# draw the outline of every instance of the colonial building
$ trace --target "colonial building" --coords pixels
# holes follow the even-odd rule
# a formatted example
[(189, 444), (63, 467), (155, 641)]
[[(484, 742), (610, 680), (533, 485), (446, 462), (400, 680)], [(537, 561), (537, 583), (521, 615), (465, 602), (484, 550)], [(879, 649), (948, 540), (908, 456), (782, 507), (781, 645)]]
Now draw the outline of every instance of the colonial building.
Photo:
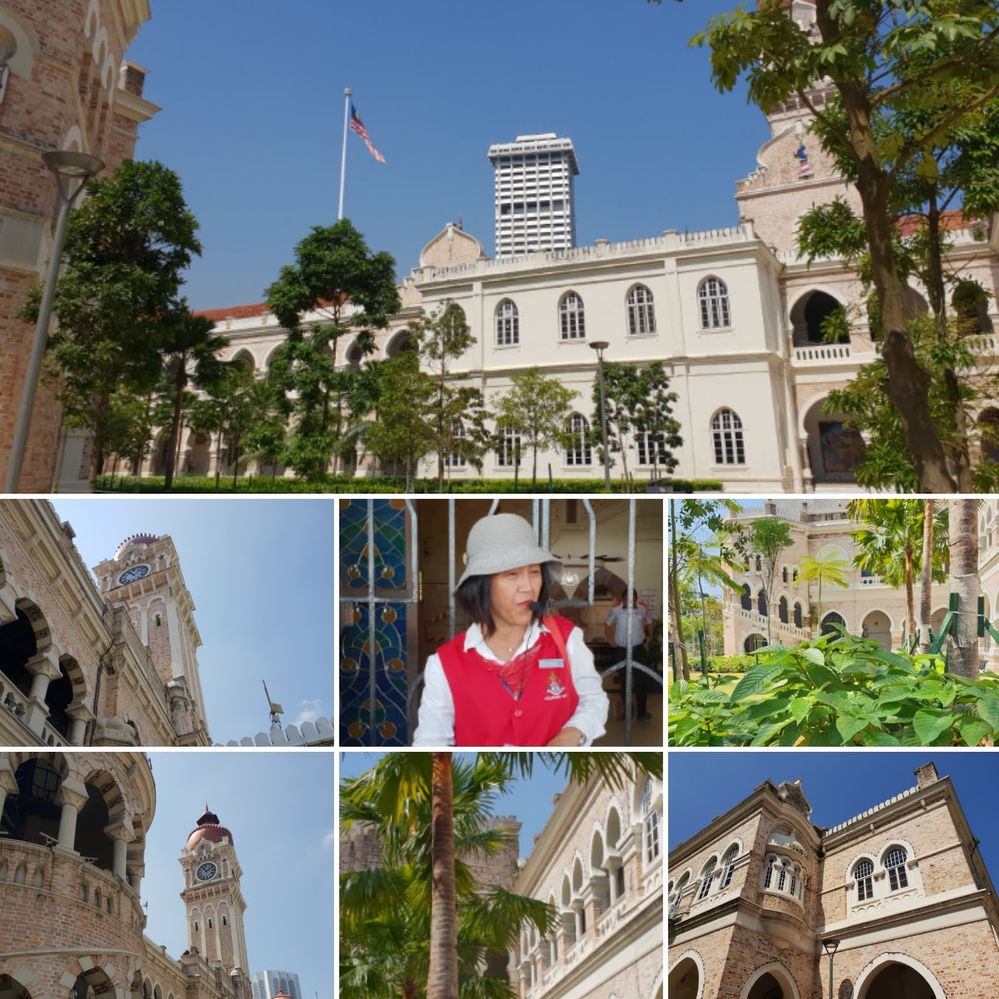
[(94, 569), (100, 583), (93, 583), (73, 542), (73, 528), (59, 519), (47, 500), (0, 500), (0, 745), (209, 745), (196, 651), (201, 642), (193, 615), (194, 607), (171, 539), (143, 533), (126, 539), (112, 556)]
[(145, 863), (145, 838), (155, 813), (156, 795), (149, 758), (139, 753), (47, 753), (38, 751), (2, 754), (0, 763), (0, 992), (7, 999), (57, 999), (69, 995), (82, 999), (103, 995), (121, 999), (251, 999), (239, 888), (240, 869), (230, 834), (206, 813), (191, 834), (181, 858), (189, 923), (189, 948), (176, 960), (143, 934), (147, 919), (140, 896)]
[[(850, 633), (872, 639), (887, 648), (900, 648), (908, 633), (905, 586), (890, 586), (882, 577), (852, 565), (859, 549), (851, 534), (859, 525), (847, 517), (845, 503), (828, 499), (797, 502), (768, 502), (764, 509), (745, 509), (731, 518), (734, 523), (745, 525), (765, 514), (777, 517), (789, 523), (792, 542), (782, 553), (769, 609), (763, 579), (761, 556), (751, 552), (745, 565), (731, 574), (740, 590), (723, 590), (725, 654), (748, 653), (767, 643), (768, 633), (773, 643), (796, 644), (836, 625), (844, 626)], [(999, 500), (982, 500), (979, 512), (980, 575), (986, 616), (992, 619), (999, 600)], [(820, 593), (817, 582), (798, 579), (798, 566), (806, 555), (839, 560), (845, 564), (846, 587), (825, 582)], [(937, 629), (947, 613), (949, 588), (947, 583), (933, 583), (931, 627)], [(980, 639), (980, 661), (994, 668), (999, 662), (999, 650), (987, 631)], [(918, 628), (919, 583), (917, 578), (914, 597)]]
[(753, 793), (672, 851), (669, 858), (669, 999), (883, 999), (990, 999), (999, 981), (999, 915), (994, 888), (951, 782), (928, 763), (916, 769), (916, 785), (829, 829), (811, 822), (811, 808), (800, 782), (762, 783)]
[(622, 788), (612, 789), (595, 779), (584, 784), (572, 783), (557, 798), (551, 815), (514, 884), (516, 892), (550, 902), (558, 912), (555, 927), (548, 937), (540, 937), (532, 927), (522, 932), (511, 962), (520, 999), (663, 999), (662, 965), (663, 921), (661, 831), (663, 812), (662, 783), (652, 777), (625, 782)]
[[(754, 170), (736, 183), (737, 225), (719, 230), (683, 232), (668, 228), (634, 241), (541, 249), (539, 219), (531, 217), (533, 245), (525, 230), (513, 241), (513, 214), (518, 205), (539, 215), (543, 199), (513, 201), (497, 187), (497, 250), (490, 259), (477, 239), (450, 223), (420, 251), (419, 261), (400, 287), (403, 309), (376, 336), (376, 360), (414, 346), (409, 325), (420, 314), (434, 315), (451, 302), (461, 307), (476, 343), (450, 367), (457, 382), (481, 388), (490, 410), (515, 377), (536, 365), (576, 393), (565, 418), (573, 444), (541, 455), (540, 467), (556, 476), (600, 479), (603, 469), (585, 434), (599, 424), (593, 396), (598, 360), (592, 343), (606, 341), (605, 359), (642, 365), (663, 361), (679, 399), (674, 408), (684, 442), (676, 452), (678, 477), (721, 480), (732, 491), (799, 492), (851, 482), (863, 441), (844, 427), (842, 414), (824, 412), (825, 399), (876, 358), (857, 275), (839, 259), (804, 260), (796, 251), (796, 224), (806, 210), (840, 196), (859, 210), (857, 192), (843, 180), (811, 131), (811, 111), (795, 99), (768, 115), (769, 134), (758, 150)], [(999, 225), (967, 224), (957, 212), (943, 219), (949, 237), (948, 268), (978, 282), (993, 296), (975, 312), (979, 333), (968, 340), (979, 371), (995, 371), (999, 245)], [(264, 373), (285, 334), (263, 304), (208, 310), (231, 344), (226, 355)], [(630, 435), (616, 465), (640, 478), (663, 475), (660, 442), (648, 434)], [(216, 449), (207, 436), (189, 433), (183, 443), (183, 467), (191, 471), (214, 471)], [(520, 440), (510, 434), (485, 460), (484, 475), (510, 478), (516, 473)], [(853, 323), (849, 336), (834, 344), (824, 341), (823, 321), (842, 305)], [(808, 31), (816, 17), (812, 0), (793, 0), (789, 14)], [(911, 316), (926, 311), (926, 291), (915, 283), (907, 296)], [(360, 449), (346, 470), (377, 475), (376, 463)], [(991, 427), (999, 420), (999, 409), (984, 402), (971, 418)], [(360, 364), (363, 357), (350, 337), (341, 345), (343, 366)], [(454, 478), (477, 478), (475, 468), (453, 461), (447, 471)], [(821, 82), (808, 95), (815, 106), (823, 106), (831, 89)], [(560, 168), (570, 181), (576, 157), (566, 146)], [(164, 442), (146, 467), (159, 471)], [(491, 147), (500, 161), (513, 144)]]
[[(111, 171), (133, 154), (139, 125), (160, 110), (143, 97), (145, 69), (123, 59), (126, 49), (150, 15), (149, 0), (0, 0), (0, 49), (12, 52), (4, 66), (0, 56), (0, 175), (5, 179), (0, 194), (0, 475), (6, 467), (34, 329), (15, 317), (31, 287), (42, 279), (49, 259), (56, 202), (56, 182), (39, 157), (46, 150), (76, 150), (100, 157)], [(61, 411), (52, 386), (42, 386), (36, 400), (20, 486), (23, 491), (50, 492), (55, 482), (61, 491), (86, 486), (85, 433), (60, 429)]]

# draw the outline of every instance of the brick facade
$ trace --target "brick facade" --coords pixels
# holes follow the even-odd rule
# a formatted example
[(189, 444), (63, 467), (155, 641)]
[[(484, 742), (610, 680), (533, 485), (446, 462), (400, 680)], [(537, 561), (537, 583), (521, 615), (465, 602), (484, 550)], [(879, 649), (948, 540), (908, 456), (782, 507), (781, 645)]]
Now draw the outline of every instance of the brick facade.
[[(185, 586), (172, 542), (166, 537), (124, 547), (100, 567), (105, 573), (103, 590), (95, 586), (73, 542), (72, 527), (60, 521), (48, 501), (0, 499), (0, 745), (207, 745), (209, 741), (195, 655), (199, 640), (193, 618), (193, 603)], [(151, 566), (153, 571), (127, 585), (117, 583), (122, 572), (135, 565)]]
[[(994, 891), (950, 781), (929, 764), (918, 769), (916, 786), (828, 830), (811, 824), (810, 807), (799, 783), (761, 784), (754, 793), (670, 853), (669, 938), (670, 995), (676, 999), (826, 999), (881, 999), (900, 995), (920, 999), (993, 999), (999, 976), (999, 916)], [(822, 944), (836, 940), (830, 992), (830, 963)]]
[[(139, 125), (159, 110), (142, 96), (144, 69), (122, 62), (126, 49), (150, 15), (148, 0), (0, 0), (0, 26), (12, 34), (17, 44), (0, 113), (0, 469), (1, 475), (6, 465), (34, 329), (15, 317), (28, 290), (41, 279), (47, 266), (56, 204), (55, 180), (39, 158), (42, 150), (78, 150), (101, 157), (111, 171), (133, 153)], [(49, 491), (56, 480), (61, 410), (53, 388), (42, 386), (37, 397), (20, 486), (24, 491)], [(65, 470), (71, 482), (79, 478), (78, 468)]]
[(79, 996), (109, 995), (116, 999), (250, 999), (249, 978), (230, 975), (230, 968), (209, 963), (192, 948), (176, 960), (142, 934), (147, 921), (140, 899), (145, 837), (155, 811), (155, 790), (148, 758), (136, 753), (43, 754), (24, 752), (0, 754), (0, 812), (5, 835), (0, 840), (0, 984), (13, 999), (62, 999), (74, 988)]

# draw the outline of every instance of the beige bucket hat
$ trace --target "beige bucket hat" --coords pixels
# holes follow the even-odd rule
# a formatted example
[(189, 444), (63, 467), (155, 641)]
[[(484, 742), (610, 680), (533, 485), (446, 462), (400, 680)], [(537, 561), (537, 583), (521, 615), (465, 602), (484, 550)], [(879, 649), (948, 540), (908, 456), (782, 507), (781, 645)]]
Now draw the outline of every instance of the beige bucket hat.
[(471, 527), (466, 544), (466, 564), (457, 586), (472, 576), (489, 575), (523, 566), (558, 561), (551, 553), (537, 544), (533, 529), (529, 522), (519, 515), (507, 513), (499, 513), (482, 518)]

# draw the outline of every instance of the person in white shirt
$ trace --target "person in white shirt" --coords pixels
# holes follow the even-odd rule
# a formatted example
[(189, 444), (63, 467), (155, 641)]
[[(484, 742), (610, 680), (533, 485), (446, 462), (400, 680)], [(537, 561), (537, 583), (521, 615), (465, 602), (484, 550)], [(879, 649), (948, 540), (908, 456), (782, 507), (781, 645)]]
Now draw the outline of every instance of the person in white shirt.
[(475, 523), (467, 540), (466, 566), (455, 592), (457, 602), (473, 623), (428, 658), (414, 746), (461, 745), (585, 746), (604, 733), (609, 703), (580, 629), (563, 617), (546, 615), (550, 582), (550, 564), (556, 561), (550, 552), (538, 546), (530, 523), (515, 514), (494, 514)]
[[(605, 621), (605, 636), (611, 647), (621, 649), (620, 659), (628, 658), (639, 664), (647, 664), (644, 646), (651, 624), (646, 606), (639, 603), (637, 592), (632, 590), (631, 608), (625, 606), (624, 595), (619, 603), (615, 604)], [(635, 695), (638, 720), (646, 720), (652, 717), (647, 710), (647, 695), (654, 685), (652, 680), (640, 670), (632, 670), (632, 688)], [(623, 698), (625, 689), (625, 679), (623, 671), (618, 672), (620, 688)]]

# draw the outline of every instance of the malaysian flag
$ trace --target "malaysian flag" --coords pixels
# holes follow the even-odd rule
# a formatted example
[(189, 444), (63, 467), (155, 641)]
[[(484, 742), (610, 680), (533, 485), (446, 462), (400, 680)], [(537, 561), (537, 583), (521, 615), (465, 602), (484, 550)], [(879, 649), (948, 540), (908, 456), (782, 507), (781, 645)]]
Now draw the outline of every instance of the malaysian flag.
[(801, 143), (793, 155), (799, 160), (799, 179), (808, 178), (813, 175), (813, 171), (808, 159), (807, 152), (804, 143)]
[(367, 131), (356, 110), (356, 109), (351, 101), (350, 110), (350, 123), (351, 129), (363, 139), (371, 155), (380, 163), (386, 163), (385, 159), (374, 146)]

